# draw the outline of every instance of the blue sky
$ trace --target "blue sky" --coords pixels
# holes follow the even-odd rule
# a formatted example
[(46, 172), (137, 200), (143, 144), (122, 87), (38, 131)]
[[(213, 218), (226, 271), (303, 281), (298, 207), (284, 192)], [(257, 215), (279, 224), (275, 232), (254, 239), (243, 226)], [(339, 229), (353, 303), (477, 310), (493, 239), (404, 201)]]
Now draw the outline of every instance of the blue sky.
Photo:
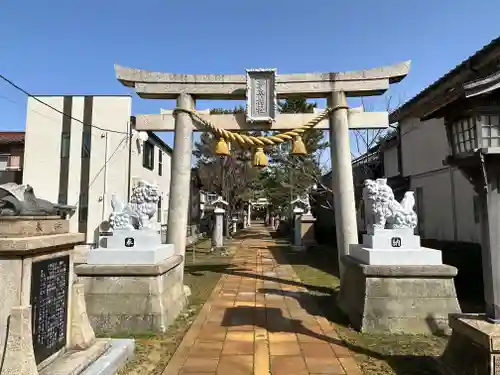
[[(133, 94), (132, 90), (121, 86), (115, 79), (113, 67), (115, 63), (126, 66), (176, 73), (224, 73), (243, 74), (246, 68), (277, 68), (279, 73), (289, 73), (354, 70), (391, 64), (412, 59), (412, 67), (408, 77), (389, 91), (394, 103), (407, 100), (494, 38), (499, 34), (500, 0), (378, 0), (360, 0), (348, 2), (329, 0), (304, 1), (294, 0), (254, 0), (250, 2), (232, 0), (192, 1), (170, 0), (72, 0), (5, 0), (0, 2), (0, 72), (33, 94)], [(7, 84), (0, 82), (0, 130), (24, 130), (26, 114), (26, 97)], [(158, 113), (160, 108), (173, 108), (173, 101), (144, 100), (134, 96), (133, 114)], [(235, 102), (198, 102), (198, 109), (213, 107), (232, 107)], [(370, 105), (372, 110), (384, 108), (384, 99), (372, 99)], [(163, 138), (172, 144), (172, 136), (167, 134)]]

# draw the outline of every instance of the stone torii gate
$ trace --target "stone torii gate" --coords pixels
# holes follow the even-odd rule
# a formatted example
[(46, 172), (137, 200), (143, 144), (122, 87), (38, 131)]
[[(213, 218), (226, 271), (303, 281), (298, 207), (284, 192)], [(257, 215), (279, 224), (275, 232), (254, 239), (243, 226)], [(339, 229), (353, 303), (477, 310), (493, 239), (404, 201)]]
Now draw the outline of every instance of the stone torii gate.
[[(288, 130), (296, 128), (314, 118), (319, 114), (277, 114), (276, 100), (299, 96), (307, 98), (327, 98), (328, 108), (338, 108), (330, 114), (329, 119), (321, 121), (314, 129), (330, 130), (331, 161), (333, 174), (332, 187), (334, 194), (336, 230), (339, 258), (339, 267), (343, 268), (340, 258), (349, 253), (349, 244), (358, 243), (349, 135), (349, 129), (374, 128), (388, 128), (388, 112), (364, 112), (359, 109), (348, 109), (346, 97), (374, 96), (383, 94), (392, 83), (400, 82), (409, 72), (410, 61), (389, 66), (350, 72), (293, 74), (276, 75), (275, 70), (247, 70), (247, 75), (208, 74), (204, 75), (162, 73), (123, 67), (115, 65), (116, 77), (123, 85), (134, 88), (139, 97), (147, 99), (171, 99), (177, 101), (177, 108), (188, 111), (195, 110), (195, 99), (228, 100), (247, 100), (247, 114), (212, 115), (205, 113), (198, 114), (219, 128), (234, 131), (269, 130)], [(186, 112), (164, 111), (160, 114), (136, 116), (136, 129), (144, 131), (175, 131), (172, 163), (167, 238), (167, 243), (174, 244), (177, 253), (184, 255), (186, 242), (192, 149), (192, 132), (205, 130)]]

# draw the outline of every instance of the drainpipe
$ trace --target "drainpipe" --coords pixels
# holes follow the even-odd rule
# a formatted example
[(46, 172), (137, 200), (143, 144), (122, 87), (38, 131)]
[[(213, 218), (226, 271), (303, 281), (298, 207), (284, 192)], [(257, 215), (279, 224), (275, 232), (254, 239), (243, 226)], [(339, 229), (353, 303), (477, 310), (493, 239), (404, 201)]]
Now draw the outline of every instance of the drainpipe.
[(101, 221), (105, 221), (105, 213), (107, 201), (107, 171), (108, 149), (108, 132), (106, 132), (100, 137), (104, 138), (105, 143), (104, 162), (103, 179), (102, 208)]
[(131, 201), (130, 200), (131, 188), (131, 172), (132, 150), (132, 131), (134, 127), (135, 129), (135, 116), (131, 116), (130, 118), (128, 136), (128, 161), (127, 182), (127, 202)]
[(456, 188), (454, 176), (454, 170), (450, 165), (449, 169), (450, 181), (451, 192), (452, 202), (451, 200), (452, 206), (453, 230), (453, 236), (454, 242), (458, 242), (458, 228), (457, 219), (456, 198)]
[(397, 141), (398, 139), (397, 146), (398, 172), (401, 177), (403, 177), (402, 158), (402, 141), (401, 132), (401, 128), (400, 124), (397, 128)]

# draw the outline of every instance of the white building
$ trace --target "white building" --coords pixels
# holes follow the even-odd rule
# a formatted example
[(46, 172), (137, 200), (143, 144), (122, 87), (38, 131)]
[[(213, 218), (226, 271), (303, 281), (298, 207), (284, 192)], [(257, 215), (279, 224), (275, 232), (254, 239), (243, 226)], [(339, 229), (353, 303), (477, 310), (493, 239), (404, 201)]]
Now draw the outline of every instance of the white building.
[[(418, 231), (422, 238), (446, 241), (480, 243), (480, 221), (477, 196), (470, 182), (458, 169), (447, 164), (445, 160), (451, 153), (444, 120), (439, 114), (439, 109), (454, 103), (459, 105), (459, 100), (463, 94), (463, 85), (467, 82), (486, 76), (499, 69), (500, 53), (500, 38), (497, 38), (460, 64), (395, 111), (390, 116), (391, 123), (399, 123), (397, 140), (390, 147), (382, 148), (385, 175), (390, 178), (401, 177), (409, 182), (408, 188), (415, 192), (419, 219)], [(498, 121), (499, 116), (495, 113), (497, 124), (491, 123), (492, 132), (500, 132)]]
[[(36, 195), (47, 200), (77, 207), (76, 213), (70, 218), (70, 231), (87, 233), (87, 243), (97, 245), (102, 223), (107, 221), (112, 210), (110, 203), (111, 195), (115, 194), (123, 200), (127, 200), (136, 180), (141, 179), (158, 184), (162, 197), (158, 204), (158, 210), (154, 221), (159, 225), (167, 222), (168, 202), (170, 183), (172, 149), (154, 134), (150, 133), (147, 141), (141, 141), (133, 129), (135, 119), (131, 115), (131, 96), (39, 96), (28, 99), (25, 144), (23, 183), (32, 185)], [(36, 100), (49, 104), (52, 108)]]
[(399, 176), (408, 181), (407, 190), (415, 191), (416, 203), (416, 209), (418, 216), (418, 233), (422, 238), (443, 241), (480, 243), (480, 231), (478, 211), (474, 203), (476, 195), (471, 184), (457, 168), (442, 164), (450, 153), (443, 120), (439, 119), (424, 121), (414, 118), (407, 118), (399, 121), (400, 140), (381, 150), (383, 157), (385, 176), (390, 179)]

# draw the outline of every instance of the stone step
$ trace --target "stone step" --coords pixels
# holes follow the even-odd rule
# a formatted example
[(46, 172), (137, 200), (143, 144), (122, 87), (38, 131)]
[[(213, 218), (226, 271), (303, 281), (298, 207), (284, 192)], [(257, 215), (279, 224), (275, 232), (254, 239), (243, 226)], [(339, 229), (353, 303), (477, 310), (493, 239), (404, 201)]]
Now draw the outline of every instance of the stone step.
[(111, 343), (107, 340), (98, 340), (96, 343), (86, 350), (76, 351), (69, 351), (57, 358), (50, 364), (39, 371), (39, 375), (56, 375), (79, 374), (87, 368), (109, 349)]
[(124, 366), (124, 364), (134, 356), (135, 343), (133, 339), (111, 339), (110, 341), (111, 345), (109, 349), (81, 373), (79, 375), (115, 375), (119, 369)]

